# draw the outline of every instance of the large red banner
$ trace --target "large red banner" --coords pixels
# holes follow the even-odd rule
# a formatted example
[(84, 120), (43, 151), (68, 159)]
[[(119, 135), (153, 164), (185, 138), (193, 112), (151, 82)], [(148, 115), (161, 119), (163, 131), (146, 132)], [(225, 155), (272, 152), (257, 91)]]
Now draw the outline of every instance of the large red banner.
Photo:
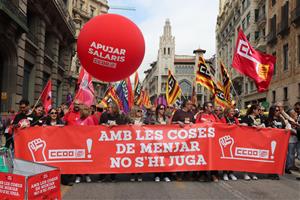
[(15, 138), (15, 157), (23, 159), (52, 165), (60, 168), (62, 174), (90, 174), (151, 172), (178, 171), (219, 170), (227, 170), (279, 174), (283, 173), (290, 131), (267, 128), (257, 128), (231, 125), (216, 123), (202, 123), (204, 124), (186, 125), (183, 129), (176, 125), (160, 125), (142, 126), (128, 125), (112, 127), (102, 126), (76, 126), (54, 127), (34, 127), (17, 131)]

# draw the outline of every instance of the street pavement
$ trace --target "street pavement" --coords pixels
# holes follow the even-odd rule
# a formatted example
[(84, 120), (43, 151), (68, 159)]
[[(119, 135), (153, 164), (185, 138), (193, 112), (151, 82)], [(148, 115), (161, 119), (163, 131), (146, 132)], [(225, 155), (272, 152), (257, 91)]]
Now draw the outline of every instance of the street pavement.
[(196, 181), (187, 181), (179, 182), (175, 181), (167, 183), (165, 182), (153, 182), (153, 177), (149, 175), (146, 175), (143, 182), (129, 182), (129, 177), (125, 175), (119, 175), (117, 183), (84, 183), (76, 184), (71, 187), (62, 187), (63, 199), (139, 199), (190, 199), (260, 199), (300, 199), (300, 181), (295, 178), (300, 175), (299, 171), (292, 174), (287, 174), (280, 177), (280, 180), (270, 180), (263, 176), (259, 176), (259, 180), (246, 181), (242, 179), (242, 174), (238, 174), (240, 179), (236, 181), (220, 181), (217, 183), (204, 183)]

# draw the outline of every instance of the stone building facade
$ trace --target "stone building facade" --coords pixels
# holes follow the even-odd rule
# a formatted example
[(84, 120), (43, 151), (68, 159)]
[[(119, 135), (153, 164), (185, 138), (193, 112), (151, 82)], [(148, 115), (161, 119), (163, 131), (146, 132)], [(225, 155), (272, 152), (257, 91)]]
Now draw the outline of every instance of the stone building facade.
[(2, 0), (0, 3), (0, 78), (1, 102), (0, 112), (5, 112), (11, 109), (17, 109), (17, 104), (21, 98), (25, 98), (29, 99), (32, 105), (37, 100), (48, 80), (52, 79), (52, 94), (55, 105), (61, 103), (66, 96), (68, 91), (69, 85), (68, 79), (71, 63), (72, 53), (74, 55), (75, 27), (67, 9), (69, 2), (68, 0)]
[[(84, 25), (87, 22), (92, 18), (99, 15), (107, 13), (109, 8), (107, 0), (74, 0), (68, 7), (72, 17), (75, 24), (76, 30), (75, 38), (77, 39), (78, 36), (81, 29)], [(81, 65), (78, 58), (76, 52), (73, 58), (72, 57), (72, 62), (70, 74), (70, 82), (71, 82), (69, 90), (72, 94), (74, 93), (78, 77), (81, 67)], [(93, 83), (95, 90), (95, 95), (98, 100), (102, 98), (107, 88), (107, 84), (96, 79), (93, 79)]]
[[(291, 106), (300, 99), (300, 31), (299, 27), (300, 23), (300, 0), (263, 0), (251, 1), (245, 0), (241, 1), (231, 0), (220, 0), (220, 12), (218, 18), (216, 29), (217, 41), (217, 58), (225, 62), (231, 72), (234, 86), (241, 100), (240, 107), (245, 107), (249, 104), (267, 102), (266, 105), (270, 105), (277, 101), (283, 101), (286, 106)], [(268, 91), (262, 93), (258, 93), (254, 83), (246, 77), (238, 74), (231, 66), (232, 59), (236, 40), (238, 27), (244, 27), (244, 19), (247, 23), (248, 13), (250, 13), (250, 27), (243, 29), (246, 35), (250, 36), (250, 42), (256, 49), (269, 54), (275, 55), (277, 59), (272, 80)], [(249, 6), (245, 9), (241, 9), (244, 7), (244, 3)]]
[(282, 101), (288, 108), (298, 101), (300, 101), (300, 0), (269, 0), (267, 4), (268, 15), (267, 18), (267, 52), (270, 54), (276, 55), (277, 59), (273, 77), (270, 88), (266, 94), (268, 101), (272, 103), (278, 101)]
[[(149, 69), (145, 71), (146, 76), (143, 82), (143, 88), (149, 92), (150, 99), (153, 103), (156, 98), (161, 95), (165, 95), (166, 91), (166, 85), (168, 74), (168, 69), (170, 69), (175, 77), (180, 86), (182, 90), (182, 95), (186, 98), (191, 98), (193, 85), (196, 79), (197, 62), (199, 58), (199, 55), (203, 55), (206, 51), (201, 49), (194, 50), (194, 55), (175, 55), (175, 38), (172, 34), (170, 21), (167, 19), (164, 26), (163, 34), (160, 38), (158, 54), (158, 59), (151, 64)], [(201, 104), (205, 101), (210, 100), (210, 95), (208, 91), (202, 86), (198, 85), (196, 91), (199, 103)], [(214, 59), (209, 60), (210, 67), (213, 72), (215, 72), (214, 65), (215, 67)]]
[(253, 102), (266, 102), (266, 94), (258, 94), (254, 82), (248, 78), (238, 73), (232, 66), (232, 62), (239, 28), (242, 28), (249, 41), (254, 48), (264, 52), (266, 51), (266, 18), (267, 12), (265, 0), (254, 0), (256, 1), (248, 0), (220, 0), (220, 5), (218, 19), (217, 17), (216, 32), (217, 58), (218, 62), (222, 61), (227, 67), (231, 77), (234, 89), (232, 93), (238, 101), (240, 107), (244, 107)]

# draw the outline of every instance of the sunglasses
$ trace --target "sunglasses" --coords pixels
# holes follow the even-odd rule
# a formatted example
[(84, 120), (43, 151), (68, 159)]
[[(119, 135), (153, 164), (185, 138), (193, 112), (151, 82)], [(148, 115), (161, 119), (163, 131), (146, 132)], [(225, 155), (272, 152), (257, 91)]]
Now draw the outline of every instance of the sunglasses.
[(137, 110), (137, 112), (142, 112), (142, 110)]
[(162, 107), (158, 109), (162, 110), (166, 110), (165, 109), (164, 107)]
[(275, 110), (275, 112), (279, 112), (281, 110)]
[(57, 114), (57, 112), (52, 112), (49, 114)]

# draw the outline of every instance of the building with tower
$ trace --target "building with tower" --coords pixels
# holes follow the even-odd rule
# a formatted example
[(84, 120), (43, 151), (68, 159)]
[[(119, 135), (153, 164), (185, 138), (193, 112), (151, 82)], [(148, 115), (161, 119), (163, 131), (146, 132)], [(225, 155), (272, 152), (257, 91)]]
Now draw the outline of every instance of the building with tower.
[[(175, 38), (172, 34), (172, 30), (171, 24), (169, 19), (167, 19), (164, 26), (163, 30), (163, 34), (160, 38), (158, 54), (156, 61), (152, 62), (149, 69), (145, 71), (146, 76), (143, 82), (143, 88), (149, 92), (150, 99), (153, 103), (157, 97), (166, 94), (166, 89), (168, 73), (168, 69), (170, 69), (173, 75), (174, 75), (182, 90), (182, 94), (183, 98), (190, 98), (192, 94), (192, 89), (196, 79), (197, 61), (198, 63), (199, 56), (205, 54), (206, 50), (198, 49), (194, 51), (194, 55), (179, 55), (175, 54)], [(205, 101), (210, 100), (210, 93), (205, 88), (200, 85), (197, 85), (196, 90), (198, 102), (201, 104)], [(210, 70), (215, 74), (215, 59), (213, 58), (207, 61), (210, 66)]]

